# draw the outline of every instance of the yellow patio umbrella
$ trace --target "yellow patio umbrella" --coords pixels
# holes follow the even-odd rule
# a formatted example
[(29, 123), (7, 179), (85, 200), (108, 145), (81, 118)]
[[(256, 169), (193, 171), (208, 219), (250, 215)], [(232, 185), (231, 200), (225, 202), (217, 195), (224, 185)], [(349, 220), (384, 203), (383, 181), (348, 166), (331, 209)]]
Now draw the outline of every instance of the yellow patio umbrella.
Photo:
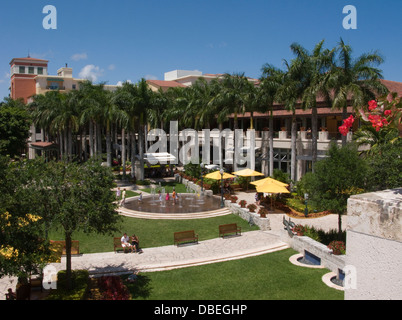
[[(264, 174), (257, 171), (246, 168), (232, 173), (239, 176), (249, 177), (256, 176), (264, 176)], [(248, 177), (247, 179), (247, 191), (248, 189), (248, 183), (249, 185)]]
[(264, 176), (264, 174), (257, 171), (246, 168), (247, 169), (238, 170), (240, 171), (233, 172), (233, 174), (241, 176), (251, 177), (252, 176)]
[[(256, 186), (257, 192), (266, 193), (276, 194), (279, 193), (290, 193), (290, 192), (284, 185), (280, 185), (277, 180), (270, 178), (270, 180), (268, 180), (262, 179), (265, 180), (265, 181), (257, 185)], [(271, 199), (271, 209), (273, 208), (272, 201), (272, 196)], [(279, 182), (283, 184), (285, 183)]]
[(263, 184), (268, 181), (276, 184), (280, 186), (286, 187), (289, 185), (287, 184), (272, 178), (268, 177), (267, 178), (261, 179), (257, 181), (250, 183), (256, 186)]
[[(205, 175), (204, 178), (217, 180), (221, 180), (222, 176), (219, 170)], [(224, 180), (226, 179), (233, 178), (236, 176), (226, 173), (223, 174), (223, 178)]]

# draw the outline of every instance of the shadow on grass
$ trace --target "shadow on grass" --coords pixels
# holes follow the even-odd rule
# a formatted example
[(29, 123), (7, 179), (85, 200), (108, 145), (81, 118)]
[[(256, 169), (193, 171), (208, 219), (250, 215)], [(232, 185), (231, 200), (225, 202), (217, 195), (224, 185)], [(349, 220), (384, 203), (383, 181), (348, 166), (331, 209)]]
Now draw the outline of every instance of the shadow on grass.
[(145, 299), (149, 298), (150, 294), (151, 294), (152, 288), (150, 284), (151, 280), (148, 276), (144, 275), (137, 275), (136, 281), (132, 282), (127, 282), (128, 275), (122, 277), (124, 281), (124, 283), (128, 289), (130, 293), (133, 300), (136, 299), (140, 298)]

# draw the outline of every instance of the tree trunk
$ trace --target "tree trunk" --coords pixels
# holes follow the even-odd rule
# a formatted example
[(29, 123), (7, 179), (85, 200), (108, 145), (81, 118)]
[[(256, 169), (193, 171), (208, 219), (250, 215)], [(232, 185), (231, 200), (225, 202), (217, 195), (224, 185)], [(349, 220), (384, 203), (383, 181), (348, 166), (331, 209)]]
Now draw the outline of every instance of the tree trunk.
[(273, 141), (274, 133), (273, 116), (273, 112), (271, 109), (271, 114), (269, 118), (269, 174), (272, 178), (273, 177), (274, 159), (274, 139)]
[(121, 154), (122, 167), (123, 173), (123, 180), (125, 180), (126, 176), (126, 149), (125, 134), (125, 130), (126, 129), (122, 128), (121, 135), (121, 141), (122, 145)]
[(72, 273), (71, 254), (72, 234), (68, 232), (67, 231), (65, 235), (66, 255), (66, 286), (68, 290), (72, 289)]
[(317, 108), (315, 105), (312, 109), (312, 170), (314, 173), (314, 166), (317, 160), (317, 142), (318, 138), (317, 121), (318, 123), (317, 114)]
[(93, 134), (93, 123), (91, 119), (89, 122), (89, 143), (90, 153), (90, 157), (91, 159), (94, 155), (94, 148), (93, 137), (94, 139)]
[(294, 111), (292, 116), (291, 133), (291, 179), (292, 181), (296, 181), (296, 144), (297, 126), (295, 113)]
[(111, 121), (107, 120), (106, 129), (106, 144), (107, 162), (107, 166), (110, 167), (112, 166), (112, 154), (111, 141), (110, 122)]

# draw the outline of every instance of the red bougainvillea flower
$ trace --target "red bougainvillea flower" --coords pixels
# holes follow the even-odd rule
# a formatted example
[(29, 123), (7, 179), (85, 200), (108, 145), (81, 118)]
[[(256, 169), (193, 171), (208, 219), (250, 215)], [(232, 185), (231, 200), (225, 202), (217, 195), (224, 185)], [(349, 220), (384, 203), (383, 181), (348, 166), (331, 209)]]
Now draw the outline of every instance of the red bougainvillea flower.
[(343, 135), (346, 136), (349, 131), (349, 128), (351, 128), (354, 122), (355, 118), (354, 119), (353, 115), (352, 115), (347, 118), (348, 119), (343, 120), (343, 125), (338, 128), (339, 132)]
[(371, 111), (377, 108), (377, 102), (374, 100), (370, 100), (368, 104), (369, 104), (369, 110)]
[(384, 113), (385, 116), (388, 116), (392, 114), (392, 111), (390, 110), (385, 110)]

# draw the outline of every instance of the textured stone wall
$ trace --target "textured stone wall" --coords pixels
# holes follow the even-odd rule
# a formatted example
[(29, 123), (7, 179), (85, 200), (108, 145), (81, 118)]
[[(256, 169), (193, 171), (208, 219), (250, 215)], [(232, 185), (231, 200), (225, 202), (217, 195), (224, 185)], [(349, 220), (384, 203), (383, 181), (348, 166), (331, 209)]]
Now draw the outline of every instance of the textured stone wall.
[(348, 203), (347, 249), (346, 256), (346, 265), (353, 267), (354, 272), (350, 275), (353, 285), (345, 288), (345, 300), (370, 299), (375, 300), (402, 299), (402, 188), (398, 189), (386, 190), (379, 192), (362, 194), (350, 197)]

